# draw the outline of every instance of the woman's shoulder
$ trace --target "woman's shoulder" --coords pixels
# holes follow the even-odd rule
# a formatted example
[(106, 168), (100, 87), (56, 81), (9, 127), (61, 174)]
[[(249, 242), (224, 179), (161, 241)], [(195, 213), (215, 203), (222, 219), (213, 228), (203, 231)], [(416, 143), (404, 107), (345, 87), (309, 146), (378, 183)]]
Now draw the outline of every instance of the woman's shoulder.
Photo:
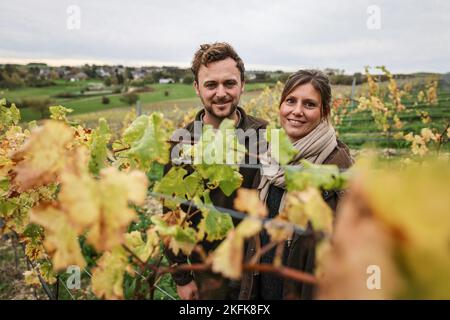
[(340, 168), (349, 168), (354, 162), (352, 157), (351, 156), (350, 151), (347, 145), (338, 139), (337, 142), (337, 146), (327, 158), (324, 162), (324, 164), (332, 164), (336, 165)]

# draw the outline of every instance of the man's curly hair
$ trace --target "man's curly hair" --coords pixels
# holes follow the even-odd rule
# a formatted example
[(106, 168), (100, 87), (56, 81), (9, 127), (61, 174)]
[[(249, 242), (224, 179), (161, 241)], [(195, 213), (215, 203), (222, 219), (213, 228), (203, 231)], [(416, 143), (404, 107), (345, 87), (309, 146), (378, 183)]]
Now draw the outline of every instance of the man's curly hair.
[(224, 60), (228, 58), (231, 58), (236, 61), (236, 66), (239, 70), (241, 75), (241, 81), (244, 82), (244, 74), (245, 70), (243, 61), (242, 60), (233, 48), (229, 43), (220, 42), (209, 44), (202, 44), (195, 54), (192, 62), (191, 71), (193, 72), (196, 82), (198, 82), (198, 72), (201, 66), (202, 65), (206, 66), (210, 63)]

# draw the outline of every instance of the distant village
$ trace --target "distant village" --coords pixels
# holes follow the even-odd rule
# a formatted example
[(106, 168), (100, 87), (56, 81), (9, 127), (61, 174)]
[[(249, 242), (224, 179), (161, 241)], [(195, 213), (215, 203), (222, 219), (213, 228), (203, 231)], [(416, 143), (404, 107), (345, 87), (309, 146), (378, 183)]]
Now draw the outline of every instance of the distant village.
[[(9, 88), (11, 89), (25, 86), (32, 87), (40, 87), (52, 85), (55, 80), (64, 80), (69, 82), (73, 82), (91, 80), (97, 80), (95, 85), (100, 86), (99, 82), (102, 82), (104, 86), (119, 85), (126, 83), (133, 86), (140, 86), (158, 83), (162, 84), (177, 83), (192, 84), (194, 80), (190, 69), (170, 66), (164, 66), (160, 67), (156, 66), (131, 67), (120, 65), (92, 65), (86, 64), (82, 66), (60, 66), (56, 67), (41, 63), (30, 63), (26, 65), (8, 64), (0, 64), (0, 88)], [(275, 71), (254, 71), (250, 70), (245, 72), (245, 78), (247, 82), (254, 83), (262, 82), (267, 83), (275, 83), (278, 81), (284, 82), (290, 74), (281, 70)], [(329, 68), (324, 70), (330, 77), (333, 84), (352, 84), (353, 78), (356, 78), (357, 84), (361, 82), (364, 76), (360, 72), (353, 75), (346, 75), (343, 70)]]
[[(41, 63), (30, 63), (26, 65), (8, 64), (0, 64), (0, 88), (14, 88), (26, 86), (37, 87), (52, 85), (52, 81), (57, 80), (63, 80), (73, 82), (89, 80), (102, 80), (105, 86), (116, 85), (120, 85), (127, 82), (135, 86), (158, 83), (162, 84), (177, 83), (192, 84), (194, 80), (190, 69), (168, 66), (156, 67), (158, 66), (130, 67), (119, 65), (92, 65), (86, 64), (82, 66), (60, 66), (56, 67)], [(275, 82), (285, 80), (289, 74), (281, 71), (246, 71), (245, 77), (247, 82)]]
[[(93, 65), (86, 64), (82, 66), (50, 66), (44, 63), (30, 63), (26, 65), (12, 64), (0, 64), (0, 99), (5, 98), (7, 105), (15, 104), (19, 109), (27, 109), (34, 114), (33, 119), (43, 119), (48, 117), (48, 106), (64, 102), (66, 104), (71, 102), (76, 104), (78, 99), (91, 98), (89, 107), (91, 111), (103, 109), (107, 105), (113, 104), (117, 106), (135, 105), (145, 94), (161, 89), (165, 97), (169, 98), (172, 91), (169, 87), (178, 88), (182, 85), (192, 85), (194, 79), (190, 69), (171, 66), (152, 66), (132, 67), (120, 65)], [(290, 74), (281, 70), (275, 71), (247, 70), (245, 74), (246, 83), (256, 83), (273, 84), (286, 81)], [(344, 85), (353, 87), (367, 81), (366, 77), (363, 73), (345, 74), (344, 70), (328, 68), (323, 70), (329, 77), (332, 85)], [(25, 90), (29, 88), (46, 88), (42, 90), (33, 90), (34, 94), (21, 94), (21, 88)], [(395, 74), (396, 79), (413, 77), (419, 74)], [(450, 74), (440, 75), (441, 81), (450, 81)], [(383, 81), (388, 80), (386, 75), (378, 74), (377, 81)]]

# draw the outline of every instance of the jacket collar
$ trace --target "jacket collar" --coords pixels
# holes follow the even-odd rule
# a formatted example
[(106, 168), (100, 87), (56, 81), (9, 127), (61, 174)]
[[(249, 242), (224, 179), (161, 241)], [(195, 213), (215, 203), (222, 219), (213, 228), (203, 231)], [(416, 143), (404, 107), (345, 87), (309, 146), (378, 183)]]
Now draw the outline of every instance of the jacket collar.
[[(236, 111), (238, 114), (239, 119), (237, 124), (235, 127), (237, 128), (246, 129), (245, 123), (246, 124), (247, 115), (244, 110), (244, 109), (239, 106), (238, 105)], [(195, 117), (195, 121), (201, 121), (203, 125), (203, 117), (205, 114), (205, 110), (204, 108), (198, 112)]]

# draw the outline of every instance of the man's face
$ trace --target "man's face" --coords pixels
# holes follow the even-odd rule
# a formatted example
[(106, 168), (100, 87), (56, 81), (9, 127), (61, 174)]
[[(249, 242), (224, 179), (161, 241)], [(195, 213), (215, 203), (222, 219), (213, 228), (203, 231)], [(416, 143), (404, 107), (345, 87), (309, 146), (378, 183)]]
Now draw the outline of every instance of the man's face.
[(240, 72), (236, 65), (236, 61), (231, 58), (227, 58), (227, 59), (215, 62), (209, 63), (207, 67), (202, 64), (198, 72), (198, 82), (194, 82), (194, 86), (197, 94), (200, 98), (207, 112), (213, 117), (219, 120), (229, 117), (234, 113), (239, 103), (240, 97), (244, 89), (244, 84), (241, 80)]

